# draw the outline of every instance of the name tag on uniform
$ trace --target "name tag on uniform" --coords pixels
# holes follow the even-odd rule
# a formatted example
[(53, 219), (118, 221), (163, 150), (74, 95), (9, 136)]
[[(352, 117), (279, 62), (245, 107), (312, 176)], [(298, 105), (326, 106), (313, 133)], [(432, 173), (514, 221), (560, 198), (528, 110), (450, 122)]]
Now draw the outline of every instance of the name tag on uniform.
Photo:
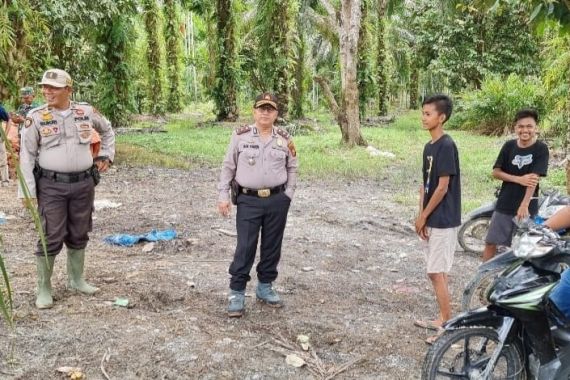
[(57, 120), (51, 120), (47, 121), (40, 121), (39, 125), (42, 126), (57, 125)]
[(243, 146), (244, 150), (246, 148), (259, 149), (259, 145), (245, 144)]
[(77, 121), (89, 121), (89, 116), (83, 116), (79, 117), (75, 117), (74, 120)]

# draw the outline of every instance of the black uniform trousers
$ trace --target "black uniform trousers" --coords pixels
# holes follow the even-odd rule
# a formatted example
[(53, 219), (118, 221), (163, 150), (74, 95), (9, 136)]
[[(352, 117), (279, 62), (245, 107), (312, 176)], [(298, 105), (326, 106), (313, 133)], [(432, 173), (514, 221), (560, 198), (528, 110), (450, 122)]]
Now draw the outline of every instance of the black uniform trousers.
[(233, 261), (229, 269), (231, 276), (230, 289), (238, 291), (245, 290), (247, 282), (251, 279), (249, 274), (254, 263), (259, 237), (261, 230), (260, 259), (256, 269), (259, 282), (268, 283), (272, 282), (276, 279), (278, 274), (277, 267), (280, 260), (283, 235), (291, 200), (283, 191), (265, 198), (261, 198), (244, 194), (239, 194), (237, 200), (236, 226), (237, 230), (237, 244)]
[[(94, 200), (94, 184), (92, 176), (74, 183), (62, 183), (43, 177), (36, 182), (37, 188), (38, 209), (45, 235), (48, 255), (57, 255), (61, 250), (64, 244), (71, 249), (85, 249), (89, 239), (88, 234), (92, 228), (92, 215)], [(37, 244), (36, 256), (44, 256), (41, 240)]]

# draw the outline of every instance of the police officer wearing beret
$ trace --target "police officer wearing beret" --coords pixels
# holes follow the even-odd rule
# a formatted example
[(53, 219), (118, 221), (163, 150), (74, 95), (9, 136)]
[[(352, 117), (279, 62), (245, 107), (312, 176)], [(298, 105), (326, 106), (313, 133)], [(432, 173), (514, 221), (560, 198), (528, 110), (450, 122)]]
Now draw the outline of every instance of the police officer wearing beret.
[(233, 261), (228, 269), (231, 276), (228, 312), (229, 317), (241, 317), (244, 311), (245, 301), (245, 290), (255, 258), (259, 236), (261, 231), (260, 259), (256, 269), (258, 281), (256, 292), (257, 299), (273, 307), (282, 307), (282, 301), (271, 285), (278, 275), (277, 268), (281, 254), (282, 241), (289, 207), (295, 191), (298, 165), (295, 148), (291, 138), (287, 132), (273, 125), (278, 115), (278, 103), (274, 94), (264, 93), (255, 98), (253, 113), (255, 124), (238, 128), (233, 134), (222, 167), (219, 184), (218, 212), (223, 216), (229, 217), (231, 208), (229, 192), (232, 181), (237, 195), (237, 211), (236, 215), (237, 243)]
[[(67, 263), (68, 287), (86, 294), (94, 294), (98, 289), (86, 282), (83, 275), (85, 251), (92, 225), (92, 214), (94, 198), (94, 188), (98, 179), (98, 172), (105, 172), (114, 158), (115, 144), (115, 136), (110, 124), (95, 108), (86, 103), (78, 103), (70, 100), (72, 92), (72, 80), (67, 72), (57, 69), (51, 69), (45, 72), (40, 83), (43, 95), (47, 103), (30, 111), (25, 119), (21, 145), (20, 162), (23, 177), (32, 198), (37, 198), (37, 206), (44, 230), (47, 249), (47, 260), (40, 241), (36, 248), (37, 292), (36, 306), (41, 309), (50, 308), (53, 304), (51, 278), (55, 257), (61, 250), (65, 243), (67, 250)], [(100, 155), (94, 160), (91, 154), (90, 147), (93, 130), (97, 130), (101, 136), (102, 143)], [(19, 197), (24, 199), (24, 191), (20, 186)]]

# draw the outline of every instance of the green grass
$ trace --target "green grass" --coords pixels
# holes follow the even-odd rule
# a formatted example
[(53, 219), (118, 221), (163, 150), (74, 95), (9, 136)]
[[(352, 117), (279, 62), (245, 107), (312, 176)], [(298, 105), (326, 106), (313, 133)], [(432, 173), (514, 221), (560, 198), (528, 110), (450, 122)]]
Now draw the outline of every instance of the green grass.
[[(394, 153), (396, 158), (371, 157), (364, 148), (349, 149), (341, 145), (339, 128), (326, 113), (310, 114), (309, 118), (316, 121), (316, 131), (294, 137), (300, 161), (299, 176), (306, 180), (313, 178), (335, 178), (339, 181), (346, 179), (366, 178), (391, 181), (397, 190), (394, 194), (394, 200), (404, 205), (413, 207), (417, 205), (418, 190), (421, 178), (421, 156), (424, 145), (429, 139), (429, 134), (420, 127), (420, 113), (416, 111), (399, 116), (396, 122), (387, 126), (372, 128), (363, 128), (362, 132), (367, 142), (380, 150)], [(223, 158), (233, 129), (236, 125), (248, 123), (252, 114), (245, 111), (239, 124), (215, 123), (209, 106), (202, 105), (197, 112), (184, 115), (185, 119), (177, 117), (166, 125), (167, 133), (119, 135), (117, 162), (125, 161), (134, 165), (153, 165), (177, 168), (190, 168), (198, 166), (219, 167)], [(449, 131), (459, 148), (462, 179), (463, 212), (466, 212), (492, 199), (495, 189), (501, 183), (491, 177), (492, 166), (501, 147), (506, 138), (485, 137), (462, 131)], [(565, 184), (565, 174), (562, 169), (552, 170), (542, 184), (543, 188), (559, 187), (562, 192)]]

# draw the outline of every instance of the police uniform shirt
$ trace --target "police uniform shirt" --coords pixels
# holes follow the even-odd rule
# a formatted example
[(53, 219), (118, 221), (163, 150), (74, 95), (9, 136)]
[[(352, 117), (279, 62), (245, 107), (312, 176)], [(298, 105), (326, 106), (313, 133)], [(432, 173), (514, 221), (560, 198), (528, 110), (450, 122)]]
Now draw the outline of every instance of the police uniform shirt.
[[(93, 130), (98, 131), (101, 137), (101, 147), (100, 156), (104, 156), (113, 162), (115, 150), (115, 137), (110, 122), (91, 106), (85, 103), (71, 102), (69, 110), (59, 111), (51, 109), (46, 105), (34, 109), (29, 112), (24, 124), (20, 155), (20, 163), (23, 176), (32, 197), (36, 197), (36, 186), (33, 174), (33, 170), (36, 160), (41, 168), (62, 173), (82, 172), (88, 169), (94, 164), (90, 148)], [(21, 188), (19, 188), (19, 197), (23, 199), (24, 195)]]
[(218, 200), (222, 202), (229, 201), (229, 189), (230, 183), (233, 178), (243, 187), (253, 189), (271, 188), (286, 184), (285, 194), (292, 200), (296, 185), (298, 161), (292, 140), (287, 132), (281, 129), (273, 127), (270, 139), (264, 142), (257, 128), (253, 125), (239, 128), (233, 133), (230, 144), (223, 163), (218, 187), (219, 195)]

